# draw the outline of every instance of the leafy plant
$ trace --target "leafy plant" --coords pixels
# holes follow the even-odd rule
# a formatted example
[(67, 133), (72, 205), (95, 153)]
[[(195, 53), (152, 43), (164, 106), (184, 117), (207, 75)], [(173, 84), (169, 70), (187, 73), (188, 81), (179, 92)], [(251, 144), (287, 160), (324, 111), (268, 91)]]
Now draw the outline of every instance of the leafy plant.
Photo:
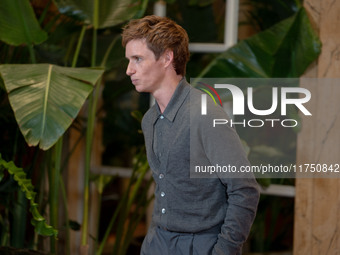
[(141, 150), (135, 157), (134, 159), (132, 175), (129, 179), (129, 184), (120, 201), (111, 219), (105, 232), (104, 237), (96, 252), (96, 255), (101, 255), (110, 233), (115, 226), (116, 240), (113, 249), (113, 254), (118, 255), (122, 255), (127, 254), (128, 247), (133, 237), (134, 232), (142, 218), (145, 215), (147, 207), (152, 200), (154, 196), (148, 197), (148, 191), (153, 181), (152, 177), (146, 177), (147, 171), (150, 169), (146, 157), (145, 151)]
[(124, 22), (137, 16), (137, 17), (144, 13), (145, 9), (147, 5), (148, 1), (132, 0), (119, 1), (115, 1), (83, 0), (55, 0), (55, 4), (56, 3), (61, 13), (70, 14), (75, 14), (83, 18), (86, 23), (93, 25), (95, 29), (110, 27), (120, 24)]
[(19, 65), (0, 65), (0, 72), (6, 87), (11, 105), (16, 117), (19, 127), (27, 142), (31, 146), (39, 145), (41, 149), (46, 150), (55, 144), (60, 137), (67, 129), (78, 114), (80, 109), (91, 92), (96, 82), (103, 73), (103, 70), (93, 70), (86, 68), (67, 68), (49, 64)]
[(299, 0), (283, 0), (285, 1), (279, 0), (247, 0), (240, 3), (241, 7), (241, 11), (243, 6), (248, 7), (244, 11), (245, 15), (247, 18), (245, 21), (241, 22), (241, 25), (246, 24), (250, 25), (258, 32), (264, 31), (269, 28), (274, 24), (278, 23), (284, 19), (288, 18), (296, 13), (298, 8), (302, 6)]
[(8, 44), (16, 46), (20, 45), (24, 43), (28, 45), (31, 58), (33, 63), (35, 61), (35, 56), (33, 50), (33, 45), (41, 43), (47, 39), (47, 33), (41, 29), (38, 22), (35, 17), (34, 12), (28, 1), (15, 0), (11, 1), (6, 0), (2, 1), (2, 5), (0, 9), (0, 39)]
[(280, 78), (297, 77), (301, 76), (306, 69), (317, 57), (321, 50), (321, 43), (311, 25), (306, 12), (304, 8), (300, 8), (294, 15), (251, 37), (240, 42), (215, 58), (199, 75), (199, 77), (230, 77), (234, 78), (238, 77), (251, 78), (272, 78), (276, 77)]
[[(42, 11), (39, 21), (35, 18), (35, 10), (28, 0), (16, 1), (4, 0), (0, 9), (0, 39), (7, 44), (0, 44), (0, 56), (4, 63), (28, 63), (27, 50), (32, 64), (18, 65), (9, 64), (0, 66), (0, 72), (5, 85), (1, 84), (1, 89), (6, 89), (9, 101), (22, 134), (30, 146), (39, 145), (41, 149), (46, 150), (51, 148), (51, 153), (43, 154), (47, 157), (43, 161), (48, 163), (50, 223), (54, 227), (58, 226), (59, 193), (60, 187), (63, 194), (63, 199), (66, 200), (62, 179), (60, 174), (66, 162), (62, 162), (63, 148), (63, 135), (78, 114), (80, 109), (89, 96), (88, 106), (86, 139), (84, 209), (82, 228), (82, 254), (88, 254), (88, 241), (89, 181), (91, 151), (94, 126), (96, 120), (97, 102), (100, 95), (99, 85), (105, 70), (93, 69), (99, 66), (105, 67), (116, 40), (112, 40), (101, 59), (97, 55), (98, 30), (115, 26), (131, 18), (142, 15), (149, 1), (126, 0), (104, 1), (93, 0), (81, 1), (55, 1), (59, 9), (50, 16), (46, 14), (51, 11), (52, 1), (48, 1), (46, 8)], [(82, 52), (87, 47), (82, 47), (87, 31), (92, 31), (89, 64), (93, 68), (76, 68), (79, 57), (86, 58), (87, 54)], [(72, 67), (62, 67), (57, 64), (62, 60), (57, 52), (54, 59), (49, 59), (53, 63), (43, 64), (36, 64), (41, 60), (45, 61), (55, 50), (66, 54), (63, 62)], [(67, 46), (54, 32), (59, 35), (68, 36), (72, 38)], [(51, 239), (51, 253), (58, 252), (56, 239)], [(6, 157), (21, 159), (15, 144), (13, 154)], [(65, 26), (65, 15), (70, 15), (71, 26)], [(25, 218), (24, 213), (15, 217)], [(68, 61), (73, 54), (72, 62)], [(3, 102), (8, 102), (5, 96)], [(25, 213), (23, 207), (20, 212)], [(33, 160), (32, 165), (38, 161)], [(44, 25), (44, 31), (40, 26)], [(39, 169), (38, 165), (33, 169)], [(65, 252), (69, 254), (69, 249)]]
[[(3, 176), (4, 174), (4, 170), (7, 170), (10, 174), (14, 176), (14, 180), (16, 181), (28, 200), (30, 201), (30, 211), (33, 217), (31, 223), (35, 227), (35, 231), (39, 234), (46, 236), (52, 236), (57, 237), (58, 231), (54, 228), (46, 223), (46, 219), (39, 213), (38, 209), (38, 205), (35, 201), (36, 196), (36, 192), (34, 191), (34, 187), (32, 184), (31, 180), (26, 177), (26, 173), (22, 168), (18, 168), (13, 162), (14, 161), (7, 162), (2, 158), (0, 153), (0, 175)], [(1, 177), (0, 181), (3, 178)]]

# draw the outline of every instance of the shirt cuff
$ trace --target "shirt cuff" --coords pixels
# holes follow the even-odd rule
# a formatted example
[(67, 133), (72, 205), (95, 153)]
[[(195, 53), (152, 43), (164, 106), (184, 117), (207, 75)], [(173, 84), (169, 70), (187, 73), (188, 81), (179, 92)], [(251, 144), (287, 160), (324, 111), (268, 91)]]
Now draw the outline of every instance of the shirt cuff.
[(236, 247), (231, 245), (230, 242), (227, 241), (223, 239), (219, 238), (213, 249), (212, 255), (241, 255), (242, 246), (238, 246)]

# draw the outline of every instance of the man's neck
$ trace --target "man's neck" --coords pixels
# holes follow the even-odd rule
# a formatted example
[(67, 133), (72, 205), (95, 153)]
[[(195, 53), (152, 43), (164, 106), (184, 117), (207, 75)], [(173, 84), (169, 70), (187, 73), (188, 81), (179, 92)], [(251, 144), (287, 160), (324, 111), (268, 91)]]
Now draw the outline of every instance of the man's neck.
[(184, 76), (178, 75), (175, 76), (173, 76), (172, 79), (170, 79), (166, 80), (166, 83), (157, 90), (152, 93), (152, 94), (157, 102), (161, 112), (162, 114), (170, 101), (180, 81), (183, 77)]

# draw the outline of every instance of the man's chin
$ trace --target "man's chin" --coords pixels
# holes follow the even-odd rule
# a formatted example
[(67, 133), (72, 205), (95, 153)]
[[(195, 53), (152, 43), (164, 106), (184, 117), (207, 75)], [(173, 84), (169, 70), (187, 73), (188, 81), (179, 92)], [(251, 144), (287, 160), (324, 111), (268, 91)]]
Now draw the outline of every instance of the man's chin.
[(145, 90), (143, 87), (144, 86), (138, 85), (133, 85), (135, 86), (135, 90), (138, 92), (148, 92), (146, 91)]

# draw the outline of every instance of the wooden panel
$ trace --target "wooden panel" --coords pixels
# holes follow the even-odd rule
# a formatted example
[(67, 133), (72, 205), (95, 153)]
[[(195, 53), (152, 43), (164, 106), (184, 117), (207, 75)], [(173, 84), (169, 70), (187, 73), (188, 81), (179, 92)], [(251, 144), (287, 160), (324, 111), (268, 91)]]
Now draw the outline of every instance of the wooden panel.
[[(299, 255), (321, 254), (323, 255), (340, 254), (340, 196), (339, 192), (340, 178), (329, 178), (327, 179), (297, 179), (296, 184), (296, 193), (294, 239), (294, 254)], [(340, 84), (334, 84), (331, 86), (322, 86), (323, 84), (316, 86), (306, 84), (302, 85), (310, 90), (312, 94), (312, 99), (308, 107), (313, 114), (313, 118), (304, 118), (303, 122), (304, 124), (302, 131), (298, 136), (298, 142), (297, 163), (340, 163), (340, 105), (339, 101), (340, 91)], [(305, 77), (325, 78), (339, 78), (340, 70), (340, 1), (332, 0), (306, 0), (304, 4), (319, 33), (323, 45), (322, 52), (317, 62), (313, 68), (309, 69)]]
[(319, 0), (321, 4), (320, 17), (320, 37), (323, 44), (322, 52), (319, 58), (318, 69), (318, 77), (324, 77), (335, 78), (340, 77), (340, 1), (336, 0)]
[[(85, 150), (84, 152), (85, 144), (83, 139), (77, 146), (71, 157), (69, 161), (67, 174), (68, 176), (66, 180), (67, 186), (68, 209), (69, 219), (77, 222), (81, 224), (82, 220), (82, 210), (83, 206), (84, 174), (84, 158)], [(71, 254), (79, 254), (79, 249), (81, 241), (81, 231), (70, 231)], [(70, 133), (69, 148), (73, 148), (77, 142), (80, 136), (80, 132), (76, 130), (71, 128)]]
[[(294, 228), (294, 254), (309, 255), (309, 250), (312, 244), (312, 225), (313, 191), (314, 179), (304, 179), (296, 178), (296, 185), (295, 207)], [(313, 120), (307, 117), (301, 116), (303, 125), (299, 135), (298, 134), (297, 149), (297, 164), (302, 164), (305, 162), (309, 162), (314, 156), (315, 144), (313, 140), (308, 138), (315, 136), (316, 129), (310, 128), (313, 124)], [(311, 101), (305, 106), (314, 114), (317, 105)], [(302, 83), (301, 86), (309, 89), (312, 95), (314, 95), (316, 91), (315, 86), (308, 86), (308, 83)], [(313, 67), (308, 74), (315, 73), (317, 72), (317, 68)]]

